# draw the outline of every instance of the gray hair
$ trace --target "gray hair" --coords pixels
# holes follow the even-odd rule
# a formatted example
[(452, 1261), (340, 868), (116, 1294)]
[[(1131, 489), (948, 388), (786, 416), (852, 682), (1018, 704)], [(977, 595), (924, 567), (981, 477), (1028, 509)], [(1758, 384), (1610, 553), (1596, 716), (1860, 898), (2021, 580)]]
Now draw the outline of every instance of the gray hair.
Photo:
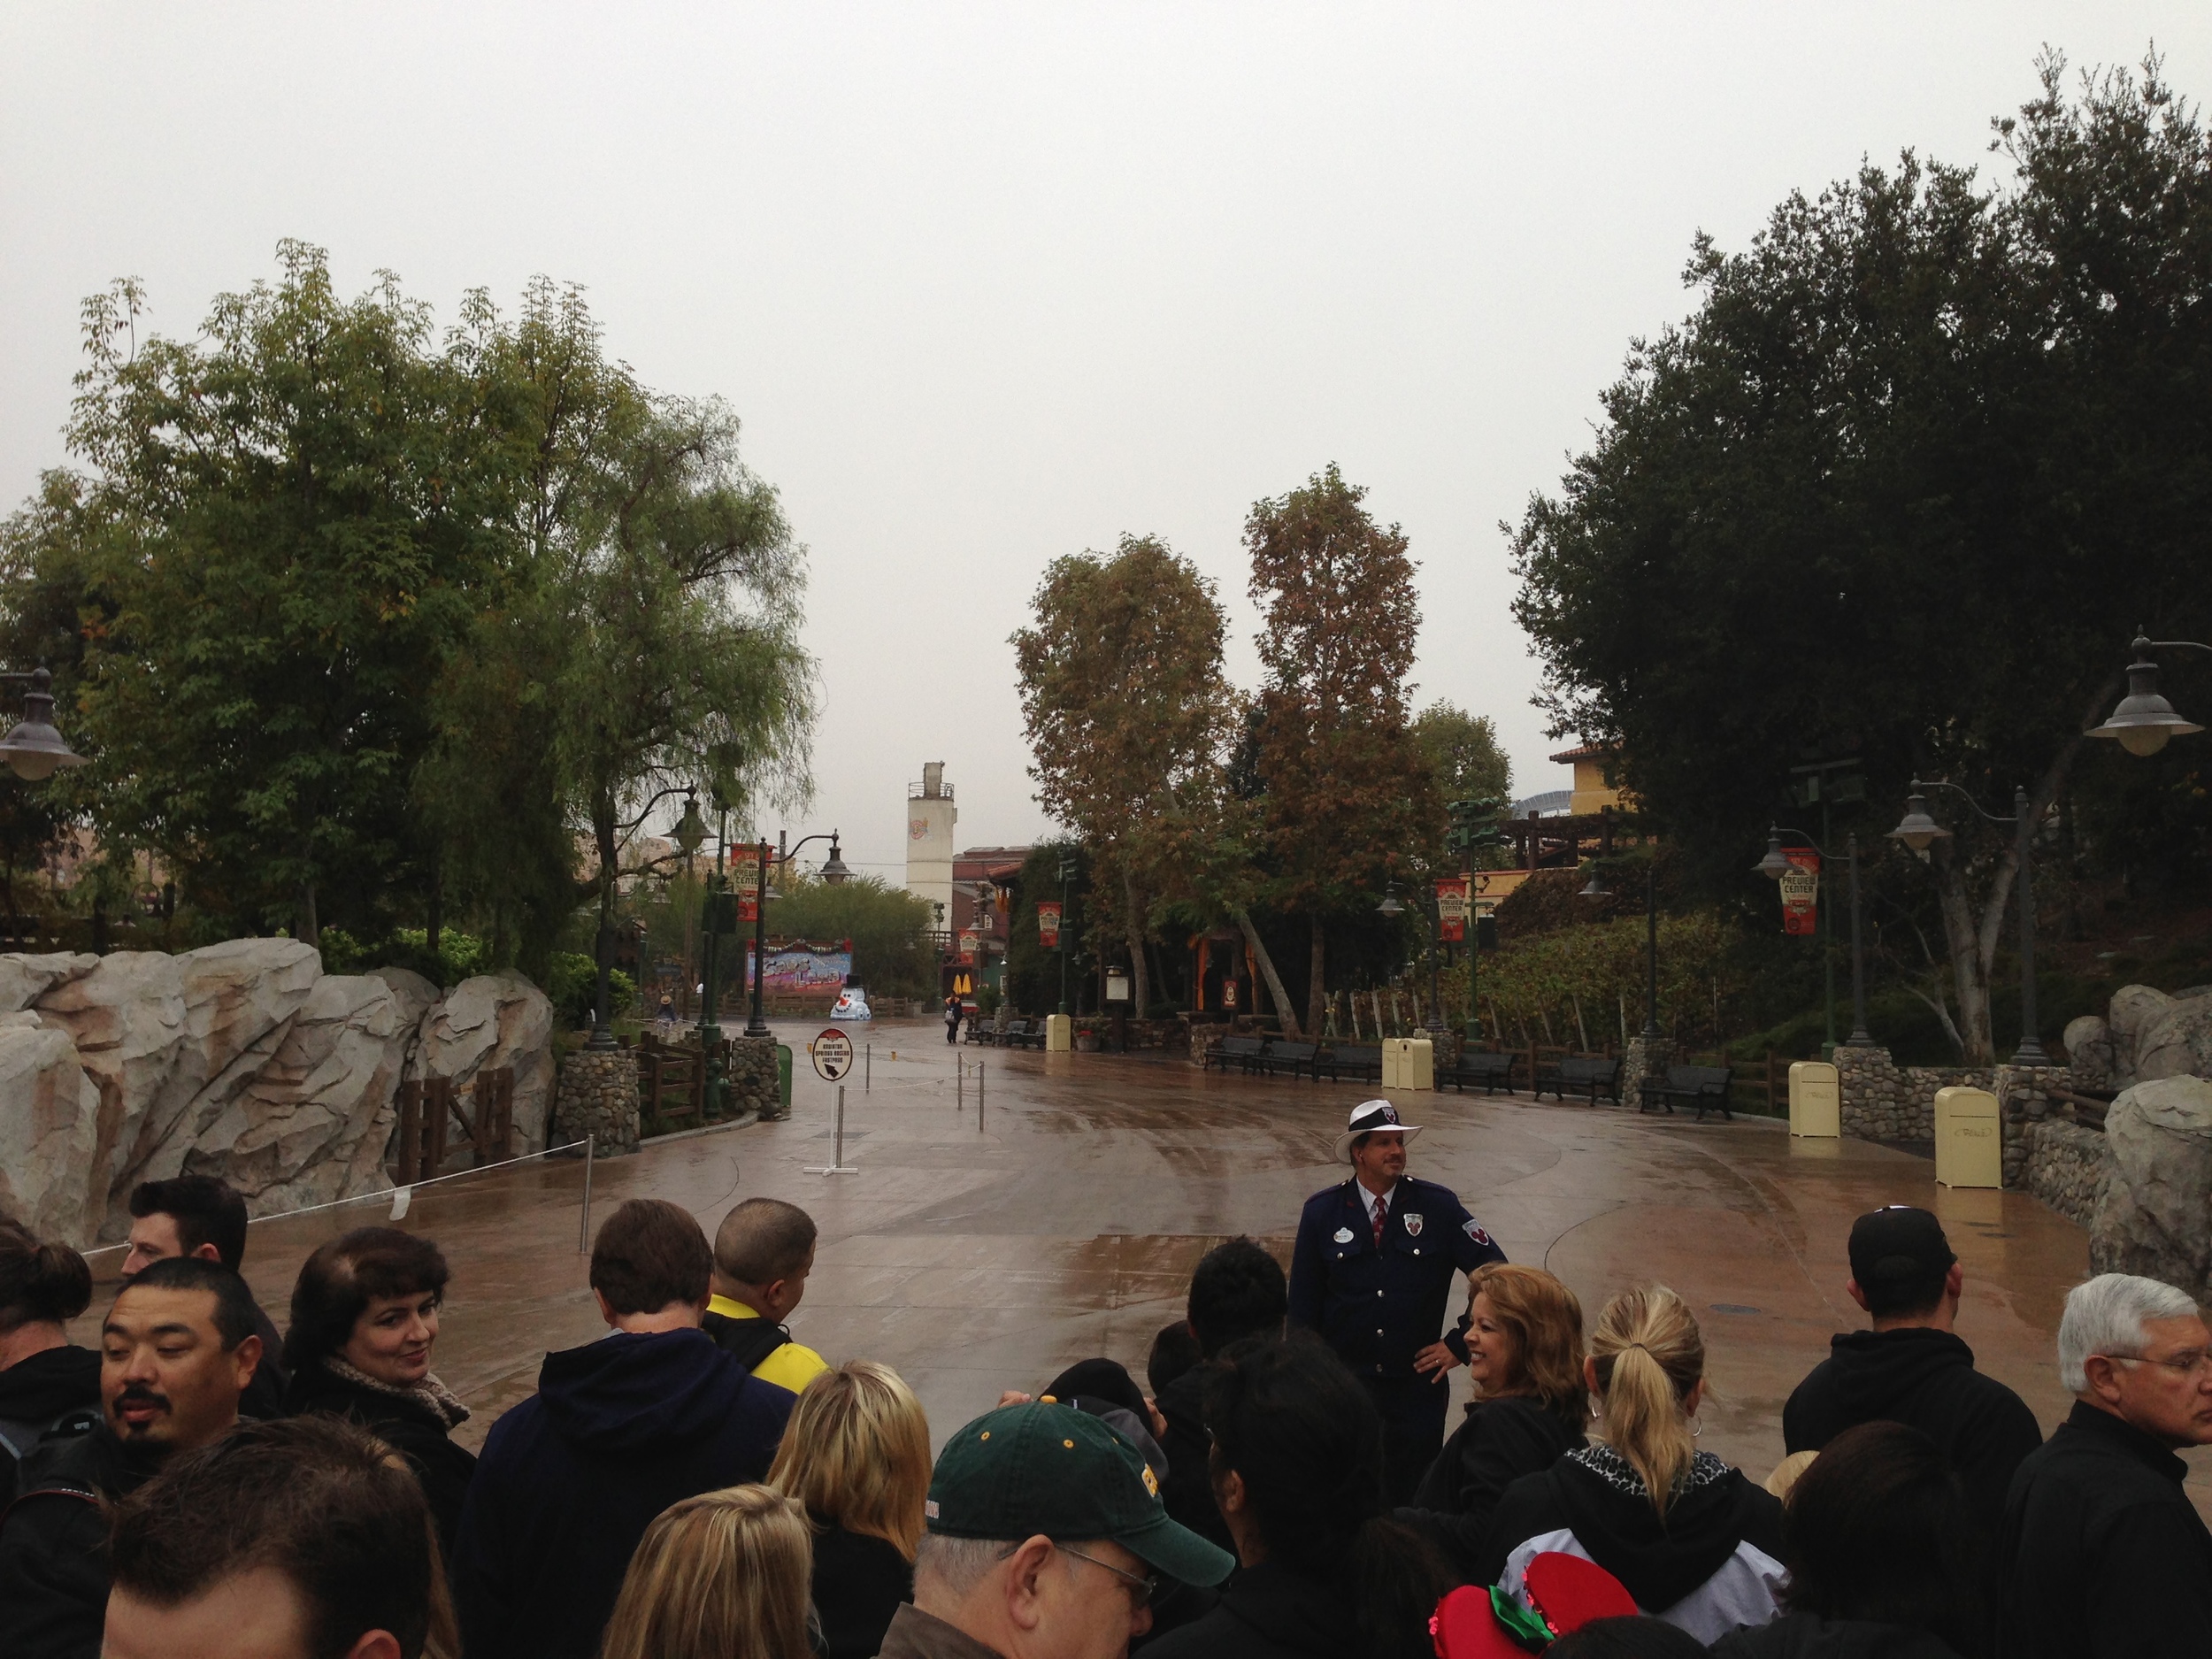
[(2195, 1299), (2187, 1293), (2156, 1279), (2121, 1273), (2108, 1273), (2091, 1279), (2070, 1291), (2058, 1331), (2058, 1363), (2062, 1385), (2072, 1394), (2088, 1391), (2085, 1361), (2096, 1354), (2121, 1357), (2139, 1356), (2146, 1342), (2145, 1324), (2149, 1320), (2201, 1317)]
[(1024, 1540), (975, 1539), (930, 1532), (919, 1540), (915, 1566), (916, 1578), (932, 1578), (955, 1598), (964, 1598), (998, 1565), (1017, 1550)]

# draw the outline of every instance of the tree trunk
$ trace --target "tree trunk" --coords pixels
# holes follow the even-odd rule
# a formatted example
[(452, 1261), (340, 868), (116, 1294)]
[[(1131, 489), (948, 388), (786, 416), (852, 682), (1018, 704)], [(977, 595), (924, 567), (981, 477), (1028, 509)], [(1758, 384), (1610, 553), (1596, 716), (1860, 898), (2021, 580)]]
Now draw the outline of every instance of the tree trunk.
[(1240, 909), (1234, 912), (1234, 918), (1261, 972), (1286, 1037), (1294, 1040), (1301, 1038), (1299, 1024), (1275, 967), (1247, 911)]
[(300, 884), (296, 903), (295, 939), (311, 947), (319, 947), (319, 936), (314, 883), (309, 881)]
[(1132, 964), (1133, 1017), (1141, 1019), (1147, 1018), (1150, 1003), (1148, 967), (1145, 948), (1144, 911), (1131, 877), (1125, 869), (1121, 881), (1124, 897), (1125, 936)]
[(1310, 977), (1307, 1023), (1308, 1029), (1317, 1032), (1321, 1029), (1324, 1018), (1325, 998), (1325, 935), (1324, 921), (1317, 911), (1310, 918)]

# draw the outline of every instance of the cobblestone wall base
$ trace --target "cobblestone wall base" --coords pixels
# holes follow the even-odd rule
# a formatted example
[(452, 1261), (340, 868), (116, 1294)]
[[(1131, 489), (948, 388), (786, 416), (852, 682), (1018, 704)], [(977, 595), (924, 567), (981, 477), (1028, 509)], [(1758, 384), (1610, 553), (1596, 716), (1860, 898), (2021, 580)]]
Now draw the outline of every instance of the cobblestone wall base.
[(594, 1139), (595, 1156), (633, 1154), (639, 1148), (640, 1108), (636, 1057), (631, 1050), (594, 1051), (586, 1049), (570, 1054), (562, 1063), (557, 1087), (555, 1119), (557, 1142), (566, 1143), (588, 1134)]

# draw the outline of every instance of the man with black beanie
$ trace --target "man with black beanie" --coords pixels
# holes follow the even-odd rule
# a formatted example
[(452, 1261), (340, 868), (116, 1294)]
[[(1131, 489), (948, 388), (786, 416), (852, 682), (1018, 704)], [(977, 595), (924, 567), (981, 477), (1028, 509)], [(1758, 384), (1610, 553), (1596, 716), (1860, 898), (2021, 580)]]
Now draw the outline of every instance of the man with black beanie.
[(1892, 1205), (1860, 1217), (1850, 1233), (1848, 1295), (1871, 1317), (1872, 1330), (1835, 1335), (1831, 1355), (1799, 1385), (1785, 1407), (1783, 1423), (1787, 1452), (1818, 1451), (1842, 1431), (1875, 1419), (1902, 1422), (1930, 1436), (1965, 1484), (1970, 1502), (1993, 1539), (2002, 1519), (2008, 1487), (2019, 1463), (2042, 1443), (2035, 1415), (2012, 1390), (1975, 1371), (1972, 1350), (1953, 1333), (1964, 1276), (1937, 1218), (1924, 1209)]

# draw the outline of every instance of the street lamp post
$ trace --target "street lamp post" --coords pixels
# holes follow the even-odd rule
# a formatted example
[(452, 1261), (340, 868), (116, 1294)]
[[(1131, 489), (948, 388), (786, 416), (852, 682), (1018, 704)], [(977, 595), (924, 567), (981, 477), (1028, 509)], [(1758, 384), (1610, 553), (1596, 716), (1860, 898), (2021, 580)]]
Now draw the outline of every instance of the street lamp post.
[[(1847, 835), (1847, 855), (1851, 914), (1851, 956), (1854, 1028), (1844, 1046), (1870, 1047), (1875, 1045), (1866, 1023), (1858, 854), (1855, 831)], [(1813, 848), (1825, 860), (1832, 860), (1832, 855), (1804, 832), (1777, 826), (1770, 826), (1767, 854), (1753, 870), (1778, 882), (1793, 867), (1780, 848), (1784, 834), (1793, 835)], [(1829, 1028), (1831, 1047), (1834, 1046), (1832, 996)]]
[(1058, 1012), (1063, 1018), (1070, 1014), (1068, 994), (1068, 970), (1070, 939), (1069, 896), (1071, 881), (1074, 868), (1073, 860), (1064, 856), (1059, 862), (1059, 872), (1063, 886), (1063, 895), (1058, 937), (1061, 972), (1061, 987)]
[(1662, 1035), (1659, 1020), (1656, 985), (1656, 917), (1655, 856), (1647, 866), (1647, 1018), (1640, 1035), (1647, 1041), (1657, 1041)]
[[(765, 910), (769, 896), (769, 868), (773, 856), (764, 837), (757, 844), (759, 862), (756, 901), (756, 928), (752, 964), (749, 1018), (744, 1035), (749, 1038), (766, 1038), (773, 1035), (764, 1011)], [(800, 849), (815, 840), (828, 840), (831, 851), (820, 872), (822, 880), (831, 885), (841, 885), (852, 872), (842, 861), (839, 847), (840, 832), (834, 830), (806, 836), (773, 860), (787, 867)]]
[(2032, 841), (2035, 825), (2030, 812), (2030, 799), (2025, 787), (2015, 787), (2015, 814), (2010, 818), (1988, 812), (1962, 787), (1941, 780), (1924, 783), (1916, 779), (1910, 785), (1906, 814), (1889, 835), (1923, 854), (1936, 841), (1952, 834), (1928, 813), (1924, 790), (1942, 787), (1960, 795), (1977, 814), (1991, 824), (2016, 826), (2022, 997), (2022, 1037), (2011, 1062), (2015, 1065), (2042, 1066), (2050, 1064), (2039, 1041), (2034, 964), (2034, 913), (2032, 880)]
[[(1435, 1037), (1446, 1030), (1440, 1003), (1440, 980), (1438, 959), (1440, 939), (1440, 915), (1431, 887), (1425, 893), (1417, 893), (1414, 905), (1429, 928), (1429, 956), (1432, 980), (1432, 994), (1429, 1014), (1424, 1026)], [(1407, 907), (1396, 895), (1397, 884), (1394, 877), (1387, 882), (1386, 896), (1377, 908), (1379, 913), (1392, 919), (1404, 913)]]

